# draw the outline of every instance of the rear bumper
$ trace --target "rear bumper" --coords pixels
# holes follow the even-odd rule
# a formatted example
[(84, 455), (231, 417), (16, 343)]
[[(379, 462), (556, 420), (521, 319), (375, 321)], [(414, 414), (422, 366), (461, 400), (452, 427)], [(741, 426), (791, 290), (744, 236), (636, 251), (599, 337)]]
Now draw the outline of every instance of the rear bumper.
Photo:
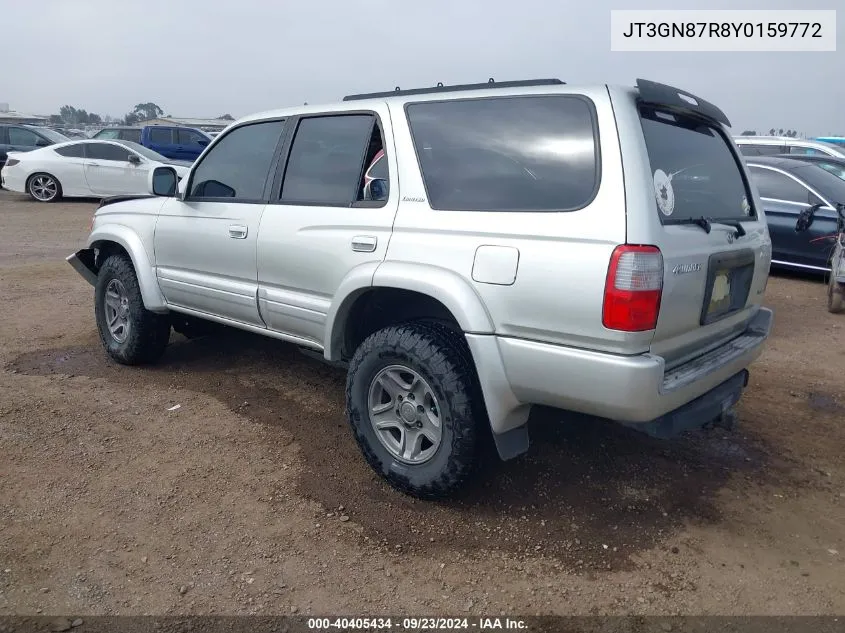
[[(759, 357), (772, 326), (773, 312), (762, 307), (743, 334), (722, 346), (667, 372), (663, 358), (650, 354), (623, 356), (502, 337), (488, 337), (496, 340), (499, 358), (491, 357), (489, 344), (482, 343), (478, 335), (467, 335), (480, 376), (485, 397), (487, 402), (493, 430), (498, 433), (506, 432), (524, 421), (524, 416), (502, 415), (524, 405), (539, 404), (632, 424), (656, 422), (668, 414), (682, 413), (682, 408), (698, 400), (698, 404), (686, 413), (720, 408), (729, 394), (719, 391), (725, 383), (744, 386), (746, 368)], [(501, 362), (501, 377), (491, 386), (484, 383), (497, 374), (495, 364)]]

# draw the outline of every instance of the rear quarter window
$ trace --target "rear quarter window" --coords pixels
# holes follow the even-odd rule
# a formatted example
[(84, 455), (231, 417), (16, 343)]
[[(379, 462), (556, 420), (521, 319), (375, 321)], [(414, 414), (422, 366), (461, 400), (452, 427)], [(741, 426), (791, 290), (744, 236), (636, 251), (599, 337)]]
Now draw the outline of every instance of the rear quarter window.
[(651, 170), (657, 212), (663, 222), (704, 217), (714, 220), (723, 219), (741, 220), (754, 218), (752, 198), (740, 165), (731, 148), (733, 141), (717, 128), (699, 119), (643, 106), (639, 112)]
[(586, 97), (575, 95), (503, 97), (413, 103), (405, 107), (430, 206), (437, 210), (480, 211), (571, 211), (586, 207), (595, 196), (600, 178), (598, 135), (594, 106)]

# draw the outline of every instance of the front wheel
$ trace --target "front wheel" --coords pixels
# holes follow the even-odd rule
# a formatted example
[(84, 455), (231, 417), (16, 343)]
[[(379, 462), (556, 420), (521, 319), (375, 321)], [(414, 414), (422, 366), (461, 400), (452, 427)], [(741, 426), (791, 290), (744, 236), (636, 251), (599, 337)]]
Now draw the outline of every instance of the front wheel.
[(448, 496), (465, 482), (476, 465), (481, 423), (485, 414), (468, 348), (462, 336), (438, 324), (410, 323), (384, 328), (369, 336), (359, 347), (350, 362), (346, 390), (347, 414), (357, 442), (370, 466), (396, 489), (416, 497), (435, 498)]
[(111, 255), (103, 263), (98, 272), (98, 279), (95, 289), (95, 315), (100, 337), (107, 352), (111, 358), (121, 364), (134, 365), (154, 362), (162, 355), (168, 342), (171, 327), (169, 316), (149, 312), (144, 306), (139, 284), (131, 261), (127, 255)]

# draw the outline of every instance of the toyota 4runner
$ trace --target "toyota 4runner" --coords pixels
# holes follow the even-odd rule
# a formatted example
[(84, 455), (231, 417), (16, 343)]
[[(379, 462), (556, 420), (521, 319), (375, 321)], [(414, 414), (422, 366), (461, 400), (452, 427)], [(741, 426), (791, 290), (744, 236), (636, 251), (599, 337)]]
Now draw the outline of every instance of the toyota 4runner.
[(101, 339), (111, 358), (126, 365), (153, 362), (164, 353), (172, 328), (190, 337), (212, 321), (287, 341), (348, 368), (346, 403), (351, 430), (370, 466), (399, 490), (421, 497), (445, 496), (463, 483), (472, 470), (484, 435), (491, 434), (502, 460), (517, 456), (528, 448), (527, 418), (533, 404), (619, 421), (660, 437), (730, 417), (771, 328), (773, 313), (762, 306), (772, 251), (762, 208), (721, 109), (685, 91), (641, 79), (635, 87), (571, 86), (554, 79), (450, 86), (349, 96), (334, 105), (297, 107), (245, 117), (214, 139), (180, 183), (171, 167), (158, 167), (150, 176), (149, 195), (104, 200), (96, 212), (86, 247), (67, 259), (94, 287), (94, 310)]

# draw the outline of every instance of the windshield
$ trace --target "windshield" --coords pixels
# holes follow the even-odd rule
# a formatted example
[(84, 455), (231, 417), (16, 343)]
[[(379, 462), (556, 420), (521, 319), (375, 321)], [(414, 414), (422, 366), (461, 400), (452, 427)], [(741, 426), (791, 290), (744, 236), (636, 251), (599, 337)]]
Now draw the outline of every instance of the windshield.
[(740, 220), (754, 217), (751, 205), (752, 196), (748, 189), (739, 164), (729, 145), (732, 141), (726, 137), (715, 127), (695, 118), (666, 112), (649, 107), (641, 107), (640, 113), (643, 132), (649, 157), (657, 207), (662, 223), (704, 217), (714, 220)]
[(130, 141), (121, 140), (118, 142), (148, 159), (165, 163), (169, 162), (168, 158), (137, 143)]
[(55, 143), (66, 142), (72, 140), (72, 139), (60, 133), (55, 131), (48, 128), (38, 128), (39, 133), (46, 137)]

